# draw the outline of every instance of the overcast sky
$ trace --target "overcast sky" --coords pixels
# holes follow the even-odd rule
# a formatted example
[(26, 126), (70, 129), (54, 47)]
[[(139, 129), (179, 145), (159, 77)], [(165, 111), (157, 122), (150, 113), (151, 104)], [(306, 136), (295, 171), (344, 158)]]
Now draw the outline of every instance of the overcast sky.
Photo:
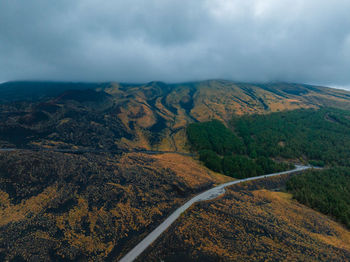
[(154, 80), (173, 82), (219, 78), (240, 81), (280, 81), (314, 83), (341, 87), (350, 86), (350, 0), (344, 0), (164, 0), (50, 0), (0, 0), (0, 81), (24, 79), (36, 80), (89, 81), (103, 81), (144, 82)]

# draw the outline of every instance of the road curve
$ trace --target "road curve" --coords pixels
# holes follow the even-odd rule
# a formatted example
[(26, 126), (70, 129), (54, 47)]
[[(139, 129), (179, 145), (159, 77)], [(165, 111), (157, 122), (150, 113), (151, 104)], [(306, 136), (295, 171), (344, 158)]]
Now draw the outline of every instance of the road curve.
[(208, 200), (213, 199), (224, 193), (225, 193), (225, 188), (232, 185), (248, 181), (255, 180), (263, 178), (276, 176), (298, 172), (311, 168), (311, 166), (302, 166), (296, 165), (295, 169), (287, 171), (249, 178), (228, 182), (217, 186), (204, 192), (197, 195), (188, 201), (183, 205), (176, 210), (163, 222), (138, 244), (123, 257), (119, 262), (132, 262), (164, 232), (170, 225), (174, 223), (177, 218), (193, 204), (200, 201)]
[[(217, 186), (199, 194), (194, 197), (188, 201), (183, 205), (176, 210), (164, 221), (145, 238), (122, 258), (119, 262), (129, 262), (133, 261), (148, 247), (172, 224), (176, 221), (175, 220), (193, 204), (197, 202), (202, 201), (213, 199), (225, 193), (225, 188), (232, 185), (248, 181), (255, 180), (268, 177), (277, 176), (285, 174), (290, 174), (295, 172), (299, 172), (313, 167), (309, 166), (299, 166), (297, 165), (295, 169), (287, 171), (254, 177), (228, 182)], [(8, 148), (0, 148), (0, 152), (19, 151), (23, 150), (38, 151), (51, 151), (67, 153), (84, 153), (88, 152), (95, 153), (121, 153), (136, 152), (149, 154), (166, 153), (177, 153), (179, 152), (166, 152), (141, 150), (139, 151), (131, 150), (133, 151), (121, 151), (115, 152), (92, 149), (69, 150), (65, 149), (30, 149)], [(183, 155), (190, 156), (193, 154), (181, 153)]]

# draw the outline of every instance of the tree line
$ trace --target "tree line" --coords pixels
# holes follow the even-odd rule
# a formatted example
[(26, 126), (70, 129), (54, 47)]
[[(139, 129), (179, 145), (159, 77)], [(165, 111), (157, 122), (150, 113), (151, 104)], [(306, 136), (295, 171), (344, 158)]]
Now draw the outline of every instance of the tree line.
[(243, 142), (244, 141), (217, 119), (207, 122), (190, 124), (187, 129), (187, 133), (192, 149), (199, 152), (200, 160), (209, 168), (214, 171), (223, 173), (226, 175), (240, 179), (253, 176), (264, 175), (262, 174), (277, 172), (291, 168), (290, 164), (273, 162), (270, 158), (263, 156), (259, 156), (251, 157), (247, 155), (248, 150)]
[(350, 229), (350, 168), (346, 167), (334, 167), (329, 169), (325, 169), (321, 171), (312, 170), (300, 175), (292, 177), (287, 183), (287, 190), (292, 193), (297, 200), (302, 203), (325, 214), (332, 216), (345, 225)]
[(310, 109), (305, 109), (283, 112), (274, 113), (266, 115), (254, 115), (239, 117), (235, 117), (230, 123), (238, 135), (243, 141), (247, 149), (247, 154), (252, 157), (258, 156), (275, 157), (279, 157), (287, 159), (297, 159), (302, 157), (306, 158), (309, 162), (318, 166), (328, 165), (331, 166), (337, 165), (344, 166), (350, 166), (350, 112), (337, 109), (327, 108), (323, 108), (318, 110)]
[(188, 138), (192, 149), (199, 152), (200, 159), (209, 169), (237, 178), (242, 178), (276, 172), (291, 168), (287, 163), (277, 163), (271, 159), (290, 159), (307, 161), (312, 165), (328, 168), (321, 171), (313, 170), (292, 178), (287, 185), (287, 189), (300, 202), (325, 214), (330, 215), (350, 228), (350, 112), (338, 109), (328, 108), (319, 109), (304, 109), (260, 115), (246, 115), (241, 117), (235, 116), (229, 123), (227, 127), (219, 121), (215, 120), (203, 123), (190, 124), (187, 129)]

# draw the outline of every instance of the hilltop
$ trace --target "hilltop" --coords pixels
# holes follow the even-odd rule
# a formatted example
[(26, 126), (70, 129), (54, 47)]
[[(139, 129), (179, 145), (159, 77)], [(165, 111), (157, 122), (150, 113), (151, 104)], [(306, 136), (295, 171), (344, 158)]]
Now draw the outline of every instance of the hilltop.
[(0, 141), (1, 145), (11, 147), (58, 147), (62, 148), (85, 147), (91, 147), (109, 150), (114, 149), (127, 149), (131, 148), (187, 152), (185, 129), (189, 123), (217, 119), (227, 123), (234, 115), (259, 114), (304, 108), (335, 107), (345, 109), (350, 109), (350, 92), (324, 87), (299, 84), (276, 83), (272, 84), (257, 84), (239, 83), (221, 80), (209, 80), (207, 81), (175, 84), (168, 84), (161, 82), (152, 82), (145, 84), (103, 83), (90, 84), (74, 83), (34, 82), (11, 82), (0, 85), (0, 96), (3, 102), (0, 106)]

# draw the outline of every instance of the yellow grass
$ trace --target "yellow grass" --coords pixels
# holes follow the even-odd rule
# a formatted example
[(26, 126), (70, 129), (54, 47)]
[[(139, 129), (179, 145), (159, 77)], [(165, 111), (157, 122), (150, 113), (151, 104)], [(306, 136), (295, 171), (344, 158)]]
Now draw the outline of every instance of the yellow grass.
[(37, 214), (46, 207), (50, 200), (57, 197), (56, 187), (52, 186), (47, 188), (41, 193), (28, 199), (23, 201), (19, 204), (13, 205), (10, 203), (8, 194), (4, 192), (0, 191), (0, 199), (1, 203), (0, 216), (0, 226), (6, 225), (11, 222), (16, 222), (25, 219), (29, 213)]

